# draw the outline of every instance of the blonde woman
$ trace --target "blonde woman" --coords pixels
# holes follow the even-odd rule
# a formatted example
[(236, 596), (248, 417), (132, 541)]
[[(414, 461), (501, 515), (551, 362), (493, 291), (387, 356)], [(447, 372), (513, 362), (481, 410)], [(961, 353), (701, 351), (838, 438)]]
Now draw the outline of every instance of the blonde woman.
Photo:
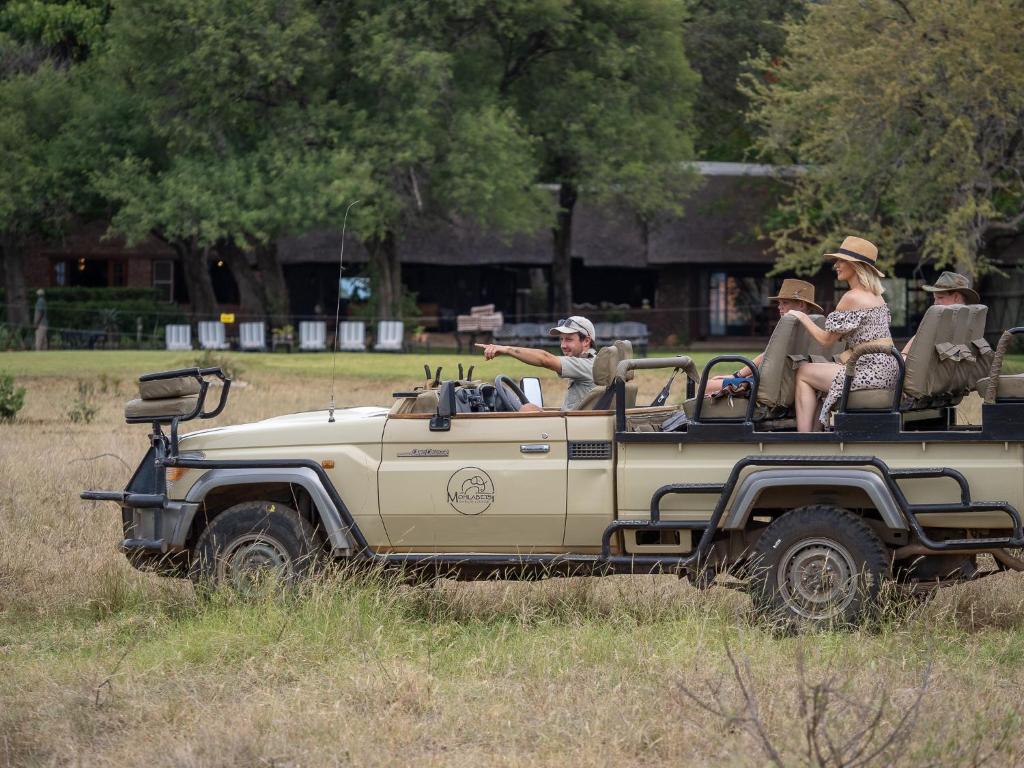
[[(847, 237), (837, 252), (824, 255), (826, 259), (832, 259), (837, 278), (847, 283), (849, 288), (840, 300), (835, 310), (827, 316), (824, 329), (820, 328), (802, 312), (791, 311), (818, 342), (824, 345), (831, 345), (844, 338), (848, 349), (869, 342), (891, 340), (889, 310), (882, 296), (883, 290), (880, 280), (884, 275), (875, 265), (877, 258), (877, 246), (859, 237)], [(844, 366), (834, 363), (808, 363), (801, 366), (796, 373), (795, 407), (798, 432), (813, 431), (815, 413), (822, 428), (827, 426), (831, 408), (841, 396), (845, 378)], [(895, 387), (899, 369), (894, 359), (884, 354), (863, 355), (857, 362), (851, 390)], [(818, 393), (827, 393), (819, 413), (817, 407)]]

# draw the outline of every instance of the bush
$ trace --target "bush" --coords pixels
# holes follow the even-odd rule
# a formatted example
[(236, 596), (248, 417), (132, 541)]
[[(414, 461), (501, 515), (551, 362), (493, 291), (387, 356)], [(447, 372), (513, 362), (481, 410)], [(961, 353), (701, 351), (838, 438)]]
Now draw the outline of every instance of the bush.
[(106, 288), (58, 287), (46, 289), (48, 312), (48, 321), (50, 328), (60, 328), (103, 331), (111, 338), (107, 340), (117, 346), (112, 340), (118, 336), (128, 336), (134, 346), (137, 318), (142, 318), (143, 335), (153, 333), (154, 328), (170, 323), (187, 323), (187, 317), (177, 305), (160, 302), (155, 289), (131, 288)]
[(97, 413), (98, 409), (94, 401), (95, 391), (93, 385), (88, 382), (80, 381), (78, 384), (78, 396), (68, 413), (69, 419), (74, 423), (91, 423)]
[(15, 387), (13, 377), (7, 374), (0, 375), (0, 422), (13, 422), (18, 412), (24, 406), (25, 387)]

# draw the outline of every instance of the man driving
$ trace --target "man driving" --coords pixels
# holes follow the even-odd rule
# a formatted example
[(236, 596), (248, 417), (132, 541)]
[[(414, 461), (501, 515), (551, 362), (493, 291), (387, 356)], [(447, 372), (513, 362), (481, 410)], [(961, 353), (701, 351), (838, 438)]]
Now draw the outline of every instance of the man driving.
[[(548, 331), (551, 337), (560, 337), (561, 357), (555, 356), (545, 350), (494, 344), (477, 344), (484, 349), (485, 360), (491, 360), (500, 355), (507, 355), (530, 365), (546, 368), (556, 373), (562, 378), (570, 380), (561, 410), (575, 410), (595, 385), (593, 378), (593, 363), (596, 353), (593, 347), (595, 332), (594, 326), (586, 317), (572, 316), (559, 322)], [(524, 412), (541, 410), (537, 405), (525, 404), (520, 410)]]

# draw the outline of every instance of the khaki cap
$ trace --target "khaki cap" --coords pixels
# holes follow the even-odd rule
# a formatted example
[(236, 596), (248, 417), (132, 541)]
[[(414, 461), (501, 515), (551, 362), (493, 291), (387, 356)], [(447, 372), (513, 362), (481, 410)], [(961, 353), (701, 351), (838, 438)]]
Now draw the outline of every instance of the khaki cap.
[(557, 336), (560, 334), (573, 334), (582, 333), (593, 340), (595, 337), (595, 328), (591, 321), (584, 317), (580, 316), (571, 316), (568, 318), (559, 320), (555, 327), (549, 329), (549, 336)]
[(781, 299), (802, 301), (814, 308), (819, 312), (823, 312), (823, 308), (814, 301), (815, 295), (815, 289), (814, 285), (806, 281), (791, 278), (787, 278), (783, 282), (778, 295), (769, 297), (769, 301), (775, 301)]
[(954, 292), (960, 292), (970, 304), (980, 304), (980, 295), (971, 288), (970, 278), (961, 274), (944, 270), (933, 285), (922, 285), (920, 289), (931, 293)]
[(872, 243), (864, 239), (853, 236), (847, 236), (841, 246), (836, 252), (825, 254), (824, 259), (837, 259), (855, 263), (865, 264), (870, 267), (881, 277), (886, 277), (885, 273), (877, 268), (876, 263), (878, 254), (877, 247)]

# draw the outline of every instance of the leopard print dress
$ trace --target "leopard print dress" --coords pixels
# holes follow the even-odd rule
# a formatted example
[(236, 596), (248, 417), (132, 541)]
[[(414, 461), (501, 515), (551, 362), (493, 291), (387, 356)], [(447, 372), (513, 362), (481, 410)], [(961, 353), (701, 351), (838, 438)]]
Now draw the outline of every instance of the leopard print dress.
[[(848, 349), (870, 341), (890, 338), (890, 312), (886, 305), (866, 309), (849, 311), (834, 311), (827, 316), (824, 330), (840, 335), (845, 339)], [(894, 388), (898, 377), (898, 365), (891, 356), (880, 354), (864, 355), (857, 361), (851, 390)], [(841, 397), (845, 376), (845, 365), (834, 376), (819, 416), (819, 421), (827, 428), (830, 410)]]

